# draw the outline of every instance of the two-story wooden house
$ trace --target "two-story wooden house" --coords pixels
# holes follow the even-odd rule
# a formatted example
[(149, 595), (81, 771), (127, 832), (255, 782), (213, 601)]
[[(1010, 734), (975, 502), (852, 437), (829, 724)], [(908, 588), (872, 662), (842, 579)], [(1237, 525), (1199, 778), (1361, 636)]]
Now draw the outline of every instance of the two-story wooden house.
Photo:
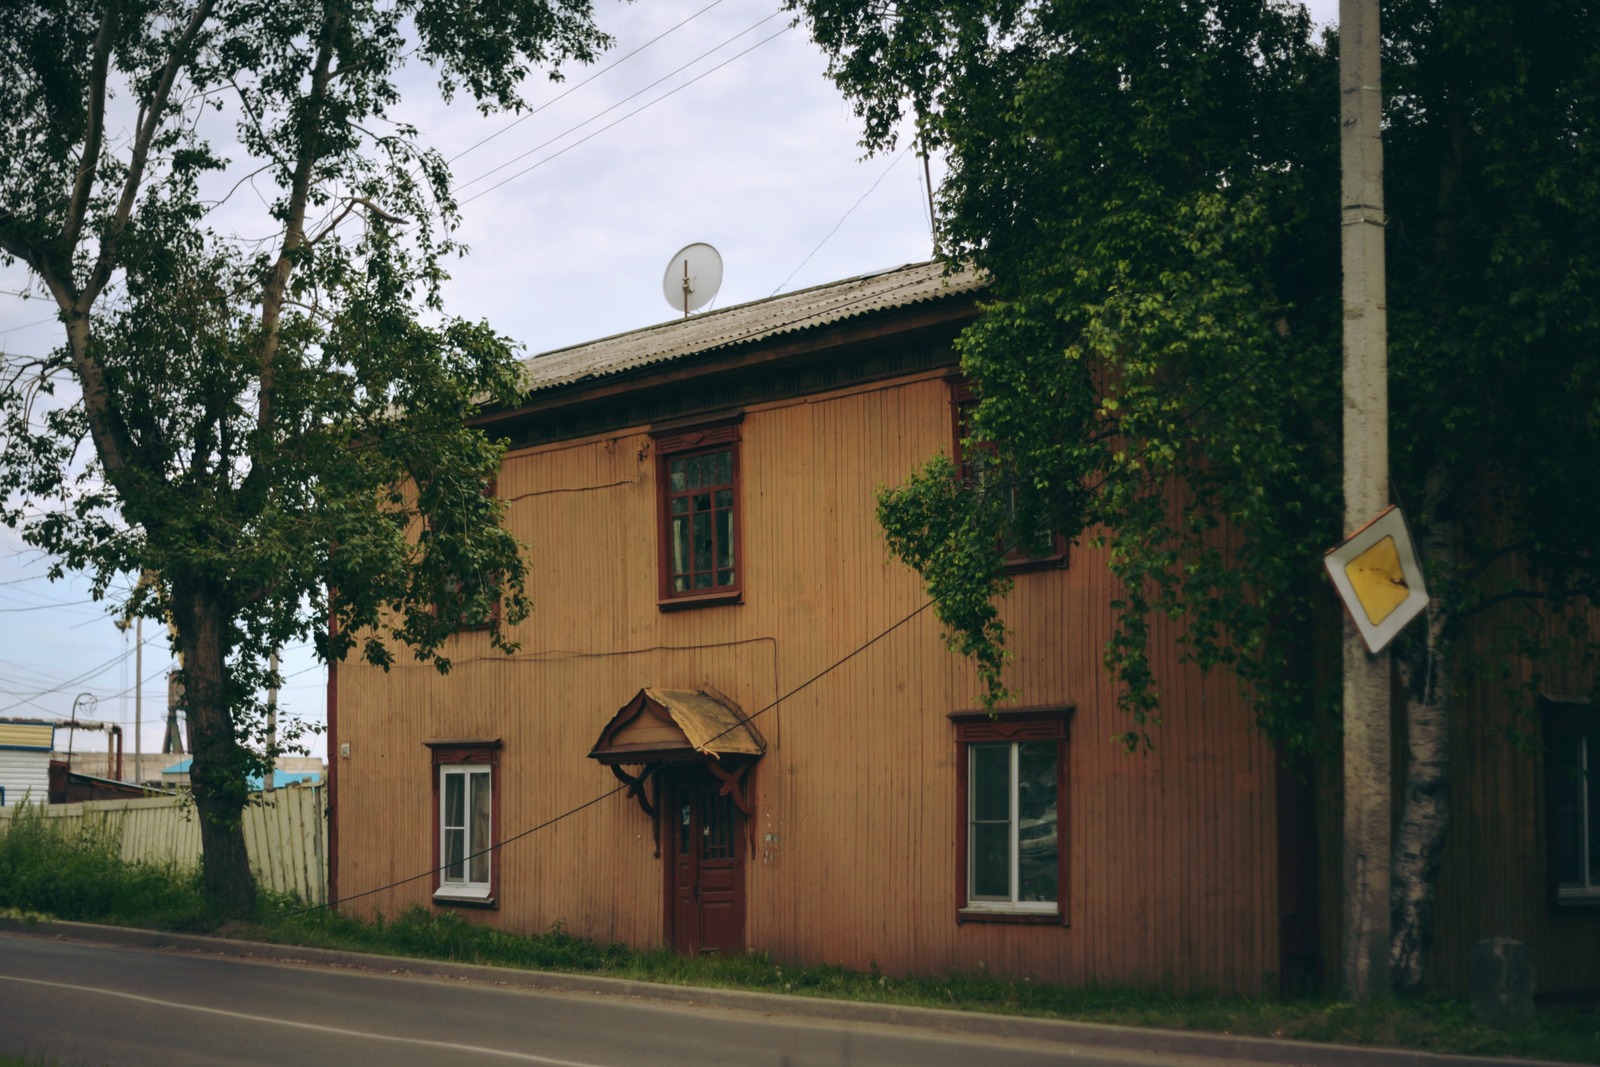
[(977, 282), (924, 263), (728, 308), (531, 358), (524, 404), (484, 418), (510, 445), (496, 484), (512, 528), (527, 545), (532, 616), (514, 632), (521, 650), (507, 657), (470, 629), (453, 639), (451, 673), (402, 662), (386, 673), (351, 662), (329, 680), (335, 895), (355, 914), (450, 907), (503, 927), (694, 951), (766, 950), (778, 958), (898, 972), (994, 971), (1062, 983), (1176, 981), (1180, 986), (1255, 991), (1269, 975), (1312, 971), (1337, 943), (1337, 796), (1286, 775), (1230, 677), (1178, 663), (1172, 623), (1155, 624), (1166, 713), (1156, 750), (1129, 754), (1112, 738), (1124, 729), (1102, 662), (1115, 594), (1101, 554), (1083, 545), (1023, 561), (1005, 606), (1015, 657), (1006, 677), (1021, 699), (992, 717), (977, 711), (979, 683), (966, 661), (947, 650), (917, 574), (886, 553), (874, 496), (955, 443), (962, 394), (951, 340), (976, 314)]

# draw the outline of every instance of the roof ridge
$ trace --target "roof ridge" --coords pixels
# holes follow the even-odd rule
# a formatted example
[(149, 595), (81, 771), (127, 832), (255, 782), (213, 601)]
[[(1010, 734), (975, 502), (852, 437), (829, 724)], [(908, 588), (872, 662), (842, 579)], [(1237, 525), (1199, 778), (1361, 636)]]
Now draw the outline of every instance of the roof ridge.
[(521, 361), (524, 391), (529, 393), (629, 371), (643, 366), (669, 362), (783, 334), (814, 328), (863, 315), (970, 292), (983, 286), (977, 274), (969, 269), (950, 270), (945, 261), (933, 259), (866, 273), (652, 325), (537, 354)]

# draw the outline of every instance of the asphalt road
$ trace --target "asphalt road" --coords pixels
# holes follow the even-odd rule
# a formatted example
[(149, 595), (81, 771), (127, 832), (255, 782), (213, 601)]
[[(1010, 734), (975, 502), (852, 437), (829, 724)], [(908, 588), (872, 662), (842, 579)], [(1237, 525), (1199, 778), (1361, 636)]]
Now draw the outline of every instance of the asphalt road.
[(804, 1020), (742, 1011), (665, 1005), (625, 997), (541, 992), (452, 979), (410, 977), (0, 934), (0, 1051), (21, 1053), (66, 1067), (199, 1067), (203, 1065), (414, 1065), (533, 1064), (557, 1067), (768, 1065), (775, 1067), (879, 1065), (1032, 1067), (1036, 1065), (1122, 1065), (1151, 1059), (1088, 1054), (1021, 1039), (939, 1035), (908, 1027)]

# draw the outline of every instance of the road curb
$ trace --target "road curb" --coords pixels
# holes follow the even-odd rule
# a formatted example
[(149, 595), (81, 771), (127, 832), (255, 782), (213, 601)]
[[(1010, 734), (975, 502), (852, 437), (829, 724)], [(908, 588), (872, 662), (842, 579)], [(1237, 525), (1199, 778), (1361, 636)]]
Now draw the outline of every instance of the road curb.
[(1555, 1062), (1443, 1055), (1411, 1051), (1120, 1026), (919, 1007), (878, 1004), (751, 991), (673, 985), (569, 973), (534, 971), (129, 928), (69, 922), (0, 918), (0, 932), (141, 948), (189, 951), (283, 963), (307, 963), (388, 973), (447, 978), (544, 991), (625, 997), (671, 1004), (723, 1008), (823, 1022), (833, 1021), (912, 1027), (952, 1035), (1017, 1038), (1060, 1045), (1063, 1052), (1086, 1050), (1309, 1067), (1442, 1067), (1447, 1064), (1493, 1064), (1499, 1067), (1565, 1067)]

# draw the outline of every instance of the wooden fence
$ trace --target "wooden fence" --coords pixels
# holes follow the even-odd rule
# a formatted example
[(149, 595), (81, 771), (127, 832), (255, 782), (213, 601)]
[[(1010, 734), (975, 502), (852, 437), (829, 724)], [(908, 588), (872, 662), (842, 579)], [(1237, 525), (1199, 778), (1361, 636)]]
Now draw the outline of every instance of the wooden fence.
[[(267, 793), (246, 807), (243, 820), (246, 846), (260, 888), (295, 894), (308, 903), (321, 904), (327, 901), (328, 853), (325, 788), (304, 786)], [(198, 816), (191, 801), (183, 797), (154, 797), (139, 799), (97, 801), (45, 806), (33, 809), (48, 818), (61, 821), (63, 829), (102, 828), (118, 836), (124, 861), (168, 862), (188, 867), (199, 863), (202, 851)], [(17, 809), (11, 805), (0, 810), (0, 821), (10, 819)]]

